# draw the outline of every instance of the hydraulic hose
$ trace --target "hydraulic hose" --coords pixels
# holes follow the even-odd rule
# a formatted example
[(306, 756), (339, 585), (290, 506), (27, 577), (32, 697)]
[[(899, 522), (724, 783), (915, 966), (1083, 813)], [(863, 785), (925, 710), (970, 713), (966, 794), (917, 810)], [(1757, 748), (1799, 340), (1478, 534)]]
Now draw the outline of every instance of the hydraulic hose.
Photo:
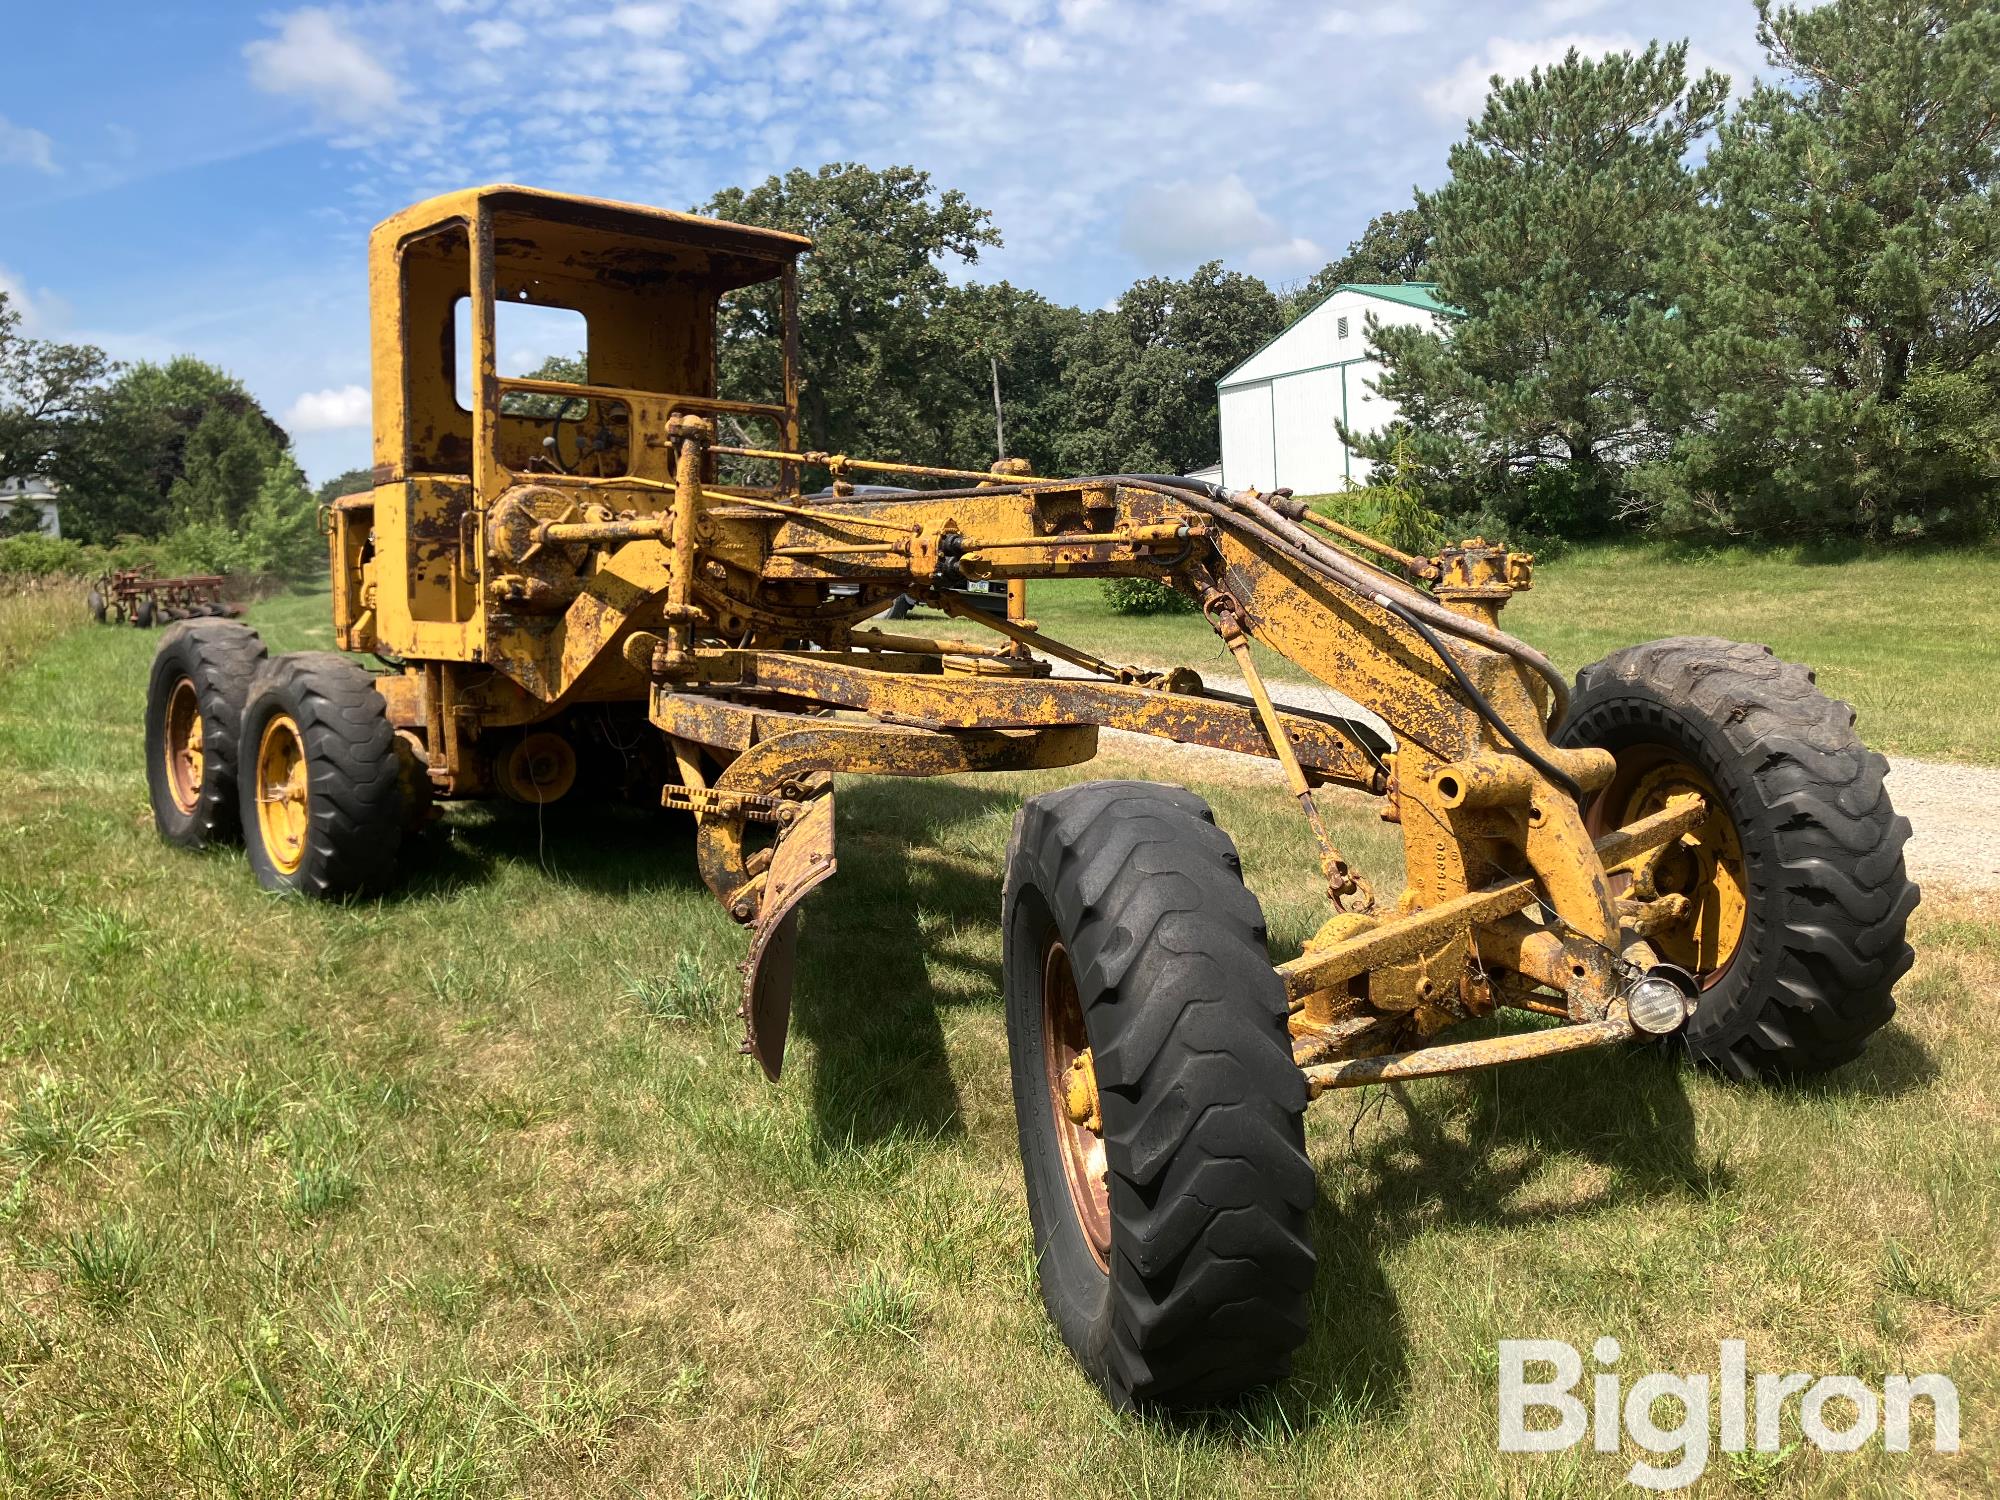
[(1581, 785), (1524, 741), (1505, 720), (1463, 670), (1446, 645), (1423, 620), (1384, 593), (1378, 592), (1373, 601), (1396, 616), (1418, 633), (1437, 655), (1481, 717), (1501, 736), (1518, 755), (1548, 780), (1559, 787), (1581, 806), (1587, 797)]

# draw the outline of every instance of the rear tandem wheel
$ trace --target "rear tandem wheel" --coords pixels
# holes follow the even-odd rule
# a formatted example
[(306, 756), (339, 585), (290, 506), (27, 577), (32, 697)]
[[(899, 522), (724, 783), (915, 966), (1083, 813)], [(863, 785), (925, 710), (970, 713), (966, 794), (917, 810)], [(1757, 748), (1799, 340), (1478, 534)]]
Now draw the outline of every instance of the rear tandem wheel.
[(300, 652), (273, 658), (256, 676), (243, 712), (240, 799), (245, 840), (253, 870), (263, 888), (329, 899), (378, 891), (391, 880), (404, 830), (405, 793), (401, 764), (384, 702), (370, 673), (348, 657), (328, 652)]
[(181, 847), (199, 848), (235, 842), (240, 834), (238, 787), (240, 720), (251, 681), (266, 660), (265, 648), (254, 629), (233, 621), (206, 620), (176, 624), (163, 634), (150, 670), (145, 721), (146, 764), (149, 794), (156, 827), (164, 841)]

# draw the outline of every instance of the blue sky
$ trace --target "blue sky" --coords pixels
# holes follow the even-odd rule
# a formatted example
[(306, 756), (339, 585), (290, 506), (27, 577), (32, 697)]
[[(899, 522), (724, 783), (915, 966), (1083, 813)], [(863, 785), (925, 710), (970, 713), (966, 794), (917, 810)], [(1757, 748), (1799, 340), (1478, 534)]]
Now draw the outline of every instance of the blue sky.
[[(8, 10), (8, 85), (0, 100), (0, 280), (38, 335), (97, 342), (125, 360), (194, 353), (233, 370), (290, 429), (315, 480), (368, 461), (365, 236), (370, 224), (416, 197), (477, 182), (506, 180), (680, 207), (786, 168), (841, 159), (919, 165), (991, 210), (1006, 241), (970, 274), (1011, 279), (1062, 300), (1101, 306), (1141, 274), (1182, 272), (1211, 256), (1280, 284), (1316, 271), (1380, 209), (1406, 204), (1412, 185), (1434, 186), (1492, 71), (1518, 74), (1575, 44), (1593, 52), (1686, 36), (1697, 59), (1745, 83), (1759, 62), (1750, 0), (1324, 3), (1278, 0), (421, 0), (295, 7), (137, 0), (55, 6), (13, 3)], [(502, 350), (516, 368), (548, 351)]]

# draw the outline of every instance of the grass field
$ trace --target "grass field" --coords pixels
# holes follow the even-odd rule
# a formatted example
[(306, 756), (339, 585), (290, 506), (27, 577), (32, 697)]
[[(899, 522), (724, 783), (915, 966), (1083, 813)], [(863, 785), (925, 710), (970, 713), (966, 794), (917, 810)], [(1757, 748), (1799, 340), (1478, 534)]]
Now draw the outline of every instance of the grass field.
[[(1887, 753), (2000, 764), (2000, 696), (1992, 688), (1993, 663), (2000, 658), (2000, 551), (1882, 555), (1819, 565), (1761, 553), (1724, 552), (1700, 560), (1676, 559), (1654, 548), (1581, 548), (1537, 567), (1535, 587), (1508, 604), (1505, 625), (1571, 672), (1626, 643), (1675, 635), (1714, 635), (1769, 644), (1782, 656), (1815, 666), (1827, 691), (1853, 702), (1869, 742)], [(1089, 636), (1108, 654), (1146, 664), (1185, 661), (1208, 673), (1233, 673), (1230, 658), (1199, 615), (1120, 617), (1105, 614), (1095, 582), (1035, 583), (1030, 612), (1057, 638)], [(1290, 665), (1267, 656), (1276, 675), (1304, 680)]]
[[(1237, 1411), (1177, 1420), (1113, 1417), (1063, 1354), (1036, 1300), (997, 999), (999, 865), (1014, 803), (1055, 776), (842, 786), (841, 873), (809, 907), (788, 1076), (775, 1090), (735, 1050), (736, 930), (699, 886), (677, 825), (641, 812), (453, 812), (411, 857), (407, 887), (380, 903), (325, 909), (261, 897), (239, 857), (172, 853), (150, 832), (140, 754), (141, 691), (155, 634), (80, 625), (60, 600), (1, 612), (0, 747), (0, 1495), (838, 1495), (1606, 1495), (1636, 1453), (1506, 1457), (1493, 1451), (1497, 1339), (1617, 1336), (1624, 1370), (1714, 1370), (1718, 1338), (1746, 1338), (1752, 1370), (1948, 1372), (1964, 1403), (1963, 1452), (1825, 1456), (1807, 1448), (1713, 1461), (1702, 1494), (1991, 1494), (2000, 1489), (2000, 1276), (2000, 911), (1993, 900), (1927, 892), (1899, 1017), (1862, 1061), (1805, 1090), (1739, 1092), (1646, 1055), (1592, 1055), (1321, 1103), (1309, 1127), (1322, 1184), (1314, 1332), (1291, 1383)], [(1277, 949), (1294, 951), (1314, 919), (1299, 822), (1267, 790), (1206, 787), (1267, 903)], [(1550, 571), (1515, 623), (1542, 611), (1569, 662), (1629, 614), (1632, 635), (1699, 616), (1648, 574), (1585, 558), (1622, 604)], [(1918, 688), (1880, 696), (1877, 727), (1909, 748), (1957, 749), (1975, 721)], [(324, 597), (302, 592), (256, 610), (274, 650), (328, 644)], [(1370, 812), (1347, 808), (1338, 835), (1367, 872), (1394, 888), (1395, 850)], [(1797, 640), (1817, 638), (1804, 583), (1782, 620)], [(1972, 672), (1939, 628), (1930, 672)], [(1100, 762), (1089, 774), (1148, 774), (1148, 766)]]

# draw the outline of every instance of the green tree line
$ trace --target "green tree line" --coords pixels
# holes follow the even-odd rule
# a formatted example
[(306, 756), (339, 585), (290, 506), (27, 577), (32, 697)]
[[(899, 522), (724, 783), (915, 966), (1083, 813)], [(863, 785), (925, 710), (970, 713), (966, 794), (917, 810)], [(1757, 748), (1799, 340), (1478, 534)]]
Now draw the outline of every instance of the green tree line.
[[(1283, 328), (1280, 298), (1260, 280), (1209, 261), (1184, 279), (1153, 277), (1136, 282), (1110, 308), (1085, 311), (1008, 283), (954, 282), (946, 267), (976, 263), (981, 250), (1001, 243), (989, 213), (910, 166), (877, 170), (845, 163), (791, 171), (753, 188), (726, 190), (696, 208), (703, 214), (806, 234), (815, 241), (800, 270), (802, 440), (810, 449), (956, 467), (985, 467), (1001, 456), (1027, 458), (1039, 472), (1182, 471), (1213, 462), (1220, 451), (1215, 380)], [(778, 295), (773, 285), (751, 288), (726, 303), (719, 326), (719, 387), (752, 400), (776, 401), (780, 394)]]
[[(1770, 69), (1732, 104), (1726, 78), (1689, 73), (1685, 43), (1562, 61), (1494, 87), (1449, 156), (1445, 183), (1373, 218), (1343, 256), (1301, 284), (1277, 288), (1211, 261), (1184, 277), (1146, 277), (1105, 308), (1082, 309), (966, 273), (1001, 238), (989, 212), (915, 168), (833, 164), (718, 193), (697, 211), (810, 235), (800, 277), (803, 443), (816, 450), (971, 468), (1018, 456), (1042, 473), (1188, 472), (1220, 454), (1216, 380), (1343, 282), (1427, 281), (1462, 314), (1446, 328), (1371, 327), (1400, 421), (1384, 432), (1343, 434), (1369, 458), (1395, 509), (1530, 537), (1647, 533), (1789, 540), (1978, 538), (2000, 523), (2000, 216), (2000, 9), (1987, 0), (1842, 0), (1804, 9), (1757, 0), (1758, 32)], [(317, 559), (310, 495), (279, 428), (235, 379), (192, 358), (119, 369), (100, 350), (26, 338), (0, 296), (0, 474), (52, 476), (63, 487), (64, 529), (85, 540), (168, 538), (187, 565), (286, 573)], [(718, 383), (726, 393), (767, 402), (780, 396), (777, 288), (766, 284), (728, 298), (719, 322)], [(581, 355), (545, 367), (556, 378), (581, 378)], [(366, 482), (359, 472), (328, 483), (329, 495)]]
[(1372, 335), (1403, 422), (1386, 433), (1348, 435), (1373, 459), (1414, 451), (1423, 489), (1446, 511), (1528, 534), (1585, 535), (1625, 531), (1792, 540), (1960, 539), (1990, 535), (2000, 517), (2000, 211), (1994, 194), (2000, 137), (2000, 10), (1988, 0), (1843, 0), (1807, 9), (1758, 1), (1758, 35), (1771, 69), (1730, 108), (1723, 77), (1689, 77), (1685, 43), (1593, 59), (1577, 55), (1495, 88), (1450, 158), (1451, 178), (1412, 209), (1428, 233), (1425, 267), (1441, 298), (1465, 312), (1448, 331), (1382, 327)]
[[(2000, 216), (1994, 193), (2000, 137), (2000, 9), (1987, 0), (1843, 0), (1807, 9), (1758, 0), (1758, 33), (1770, 70), (1731, 106), (1727, 78), (1689, 75), (1685, 42), (1557, 63), (1495, 86), (1449, 157), (1445, 184), (1373, 219), (1343, 256), (1300, 285), (1276, 289), (1210, 262), (1185, 279), (1146, 278), (1101, 311), (1065, 307), (1007, 283), (956, 282), (944, 270), (999, 242), (989, 214), (917, 170), (834, 165), (715, 195), (700, 211), (809, 234), (817, 244), (802, 266), (806, 443), (827, 450), (979, 467), (998, 454), (993, 385), (998, 379), (1006, 449), (1046, 472), (1187, 471), (1220, 452), (1215, 380), (1343, 282), (1430, 281), (1463, 315), (1444, 327), (1370, 330), (1402, 419), (1387, 431), (1343, 435), (1377, 464), (1378, 481), (1459, 522), (1533, 537), (1630, 533), (1791, 540), (1984, 537), (2000, 522)], [(775, 291), (758, 288), (724, 314), (723, 387), (774, 400), (779, 386)]]
[[(191, 356), (121, 367), (96, 347), (26, 337), (4, 291), (0, 293), (0, 475), (46, 477), (57, 483), (66, 548), (41, 548), (53, 566), (77, 566), (84, 560), (79, 547), (114, 548), (168, 570), (296, 577), (324, 556), (315, 521), (315, 499), (290, 451), (288, 436), (237, 379)], [(25, 506), (0, 516), (0, 536), (31, 531), (38, 518)]]

